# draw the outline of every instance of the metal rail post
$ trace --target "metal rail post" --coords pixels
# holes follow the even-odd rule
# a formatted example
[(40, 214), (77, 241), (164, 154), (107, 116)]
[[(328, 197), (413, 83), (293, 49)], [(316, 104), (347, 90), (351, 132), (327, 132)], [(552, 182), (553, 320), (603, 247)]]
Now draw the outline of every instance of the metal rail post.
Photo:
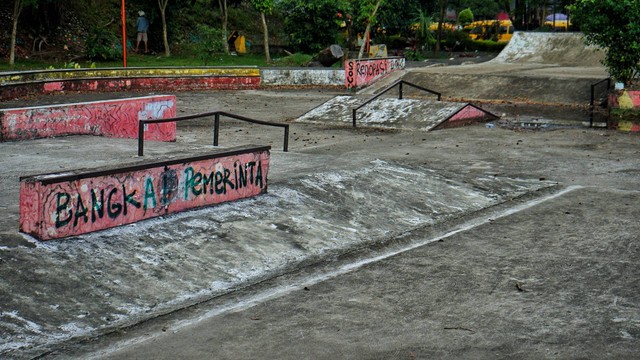
[(284, 139), (283, 144), (283, 150), (284, 152), (288, 152), (288, 147), (289, 129), (289, 124), (286, 124), (285, 129)]
[(144, 132), (144, 123), (143, 121), (139, 121), (138, 130), (138, 156), (142, 157), (143, 156)]
[(352, 110), (352, 127), (355, 128), (356, 126), (356, 120), (357, 114), (356, 116), (357, 111), (357, 108)]
[(220, 114), (216, 113), (214, 116), (214, 131), (213, 146), (218, 146), (219, 134)]

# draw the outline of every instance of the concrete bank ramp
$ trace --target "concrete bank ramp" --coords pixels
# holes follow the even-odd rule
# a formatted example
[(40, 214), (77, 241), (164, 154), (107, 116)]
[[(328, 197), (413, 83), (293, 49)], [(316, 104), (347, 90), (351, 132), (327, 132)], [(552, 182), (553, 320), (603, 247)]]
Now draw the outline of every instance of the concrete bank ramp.
[[(433, 225), (484, 209), (554, 184), (546, 181), (502, 177), (491, 174), (465, 174), (419, 166), (409, 166), (380, 160), (344, 159), (340, 157), (282, 153), (273, 162), (277, 180), (270, 183), (269, 193), (258, 197), (174, 215), (68, 239), (39, 242), (25, 239), (15, 231), (3, 234), (2, 263), (8, 266), (0, 266), (0, 358), (30, 358), (39, 356), (61, 342), (109, 332), (121, 327), (143, 321), (294, 269), (360, 247), (385, 241), (417, 227)], [(14, 182), (2, 178), (2, 185), (18, 189)], [(328, 163), (333, 169), (323, 171)]]
[(483, 63), (452, 66), (426, 67), (411, 68), (403, 78), (409, 82), (441, 92), (445, 99), (452, 101), (469, 101), (473, 102), (486, 101), (530, 102), (544, 104), (555, 104), (584, 106), (589, 104), (591, 85), (609, 77), (607, 70), (600, 62), (605, 54), (593, 47), (585, 46), (582, 33), (544, 33), (516, 32), (510, 42), (495, 59)]
[(601, 62), (604, 58), (604, 52), (597, 47), (586, 45), (583, 33), (554, 33), (532, 32), (515, 32), (511, 40), (498, 56), (490, 61), (493, 63), (526, 63), (553, 64), (563, 66), (582, 66), (587, 67), (600, 66)]
[[(445, 102), (441, 101), (416, 99), (379, 98), (357, 110), (357, 126), (393, 129), (408, 129), (428, 131), (443, 128), (461, 126), (476, 122), (494, 120), (496, 116), (468, 103)], [(337, 96), (320, 106), (300, 117), (295, 121), (332, 125), (346, 125), (351, 126), (353, 121), (352, 111), (371, 97), (343, 96)]]

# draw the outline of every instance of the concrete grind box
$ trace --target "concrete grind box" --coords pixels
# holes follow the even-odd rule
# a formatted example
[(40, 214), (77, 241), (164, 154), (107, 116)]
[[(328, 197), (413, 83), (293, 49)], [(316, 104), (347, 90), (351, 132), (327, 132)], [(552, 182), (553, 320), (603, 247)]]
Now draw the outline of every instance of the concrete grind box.
[[(138, 138), (138, 120), (171, 118), (176, 116), (176, 99), (174, 95), (158, 95), (144, 97), (55, 105), (7, 109), (0, 110), (0, 141), (28, 140), (41, 138), (74, 135), (92, 135), (119, 138)], [(145, 127), (145, 139), (159, 141), (176, 141), (176, 124), (172, 123), (150, 124)]]
[(270, 146), (243, 146), (196, 157), (143, 163), (127, 167), (95, 169), (90, 171), (78, 171), (22, 177), (20, 193), (20, 231), (42, 240), (47, 240), (68, 237), (128, 224), (155, 217), (255, 196), (267, 192), (267, 180), (270, 158)]

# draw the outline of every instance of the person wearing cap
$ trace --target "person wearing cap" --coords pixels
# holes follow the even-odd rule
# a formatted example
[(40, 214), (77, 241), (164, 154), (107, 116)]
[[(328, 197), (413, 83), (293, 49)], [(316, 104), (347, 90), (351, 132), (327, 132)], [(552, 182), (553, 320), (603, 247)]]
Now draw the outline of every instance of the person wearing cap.
[(146, 17), (144, 11), (139, 11), (139, 16), (137, 20), (137, 39), (135, 52), (139, 51), (140, 42), (143, 41), (144, 43), (145, 53), (148, 53), (148, 38), (147, 33), (149, 25), (149, 22)]

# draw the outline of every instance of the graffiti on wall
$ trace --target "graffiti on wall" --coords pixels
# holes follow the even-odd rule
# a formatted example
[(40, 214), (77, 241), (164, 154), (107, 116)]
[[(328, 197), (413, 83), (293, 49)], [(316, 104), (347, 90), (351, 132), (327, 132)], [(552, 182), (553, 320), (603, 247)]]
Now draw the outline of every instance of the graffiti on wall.
[(153, 164), (146, 168), (97, 176), (88, 175), (74, 180), (55, 181), (55, 176), (49, 175), (21, 178), (20, 211), (20, 230), (43, 240), (72, 236), (131, 223), (158, 216), (240, 199), (265, 193), (267, 189), (267, 177), (270, 157), (268, 147), (239, 154), (194, 161), (184, 160), (174, 164)]
[(347, 90), (354, 90), (365, 87), (385, 76), (397, 70), (404, 69), (406, 63), (405, 58), (394, 57), (392, 58), (369, 59), (361, 60), (348, 60), (345, 64), (345, 79)]
[[(160, 95), (135, 98), (35, 107), (7, 109), (0, 110), (0, 129), (3, 141), (36, 139), (40, 138), (71, 135), (93, 135), (120, 138), (138, 138), (138, 121), (142, 119), (155, 119), (176, 117), (176, 101), (174, 95)], [(145, 130), (145, 139), (159, 141), (176, 141), (176, 127), (175, 122), (149, 125)]]

